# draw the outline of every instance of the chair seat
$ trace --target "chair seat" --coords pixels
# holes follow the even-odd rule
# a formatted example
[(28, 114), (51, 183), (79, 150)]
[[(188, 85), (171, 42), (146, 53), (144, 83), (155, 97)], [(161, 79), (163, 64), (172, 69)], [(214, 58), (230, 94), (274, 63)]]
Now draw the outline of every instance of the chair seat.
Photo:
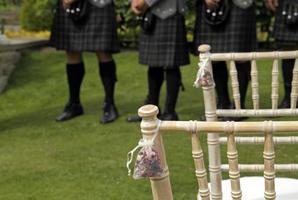
[[(241, 177), (240, 180), (241, 187), (243, 199), (252, 200), (264, 200), (264, 177)], [(276, 178), (275, 181), (275, 185), (277, 198), (275, 199), (282, 200), (297, 200), (298, 196), (298, 179), (282, 178)], [(230, 200), (231, 198), (231, 192), (230, 194), (231, 189), (230, 180), (225, 180), (222, 182), (223, 190), (223, 200)]]
[[(262, 177), (241, 177), (240, 180), (241, 188), (242, 192), (243, 200), (264, 200), (264, 178)], [(298, 179), (284, 178), (276, 178), (275, 180), (276, 196), (277, 194), (276, 199), (279, 200), (297, 200), (298, 198)], [(223, 180), (222, 182), (223, 200), (231, 200), (231, 188), (230, 181), (229, 179), (227, 180)], [(197, 199), (200, 200), (200, 198)], [(210, 189), (210, 184), (209, 187)]]

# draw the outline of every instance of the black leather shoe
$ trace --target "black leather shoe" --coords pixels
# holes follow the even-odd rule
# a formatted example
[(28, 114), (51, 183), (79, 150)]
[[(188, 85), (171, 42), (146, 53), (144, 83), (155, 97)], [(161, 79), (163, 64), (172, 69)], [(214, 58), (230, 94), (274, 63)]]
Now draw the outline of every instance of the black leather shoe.
[(279, 108), (283, 109), (290, 108), (291, 104), (290, 99), (284, 98), (278, 107)]
[(61, 122), (66, 121), (78, 116), (82, 115), (84, 113), (83, 108), (81, 105), (82, 104), (72, 103), (67, 103), (62, 114), (59, 115), (56, 119), (57, 122)]
[(139, 122), (143, 119), (137, 115), (131, 115), (127, 117), (127, 122)]
[(176, 112), (172, 112), (174, 113), (162, 113), (160, 117), (161, 120), (170, 121), (175, 121), (179, 120), (178, 116)]
[(115, 105), (107, 103), (104, 103), (103, 108), (103, 114), (100, 121), (103, 125), (104, 124), (112, 122), (117, 119), (119, 115), (118, 114), (117, 107), (116, 109)]

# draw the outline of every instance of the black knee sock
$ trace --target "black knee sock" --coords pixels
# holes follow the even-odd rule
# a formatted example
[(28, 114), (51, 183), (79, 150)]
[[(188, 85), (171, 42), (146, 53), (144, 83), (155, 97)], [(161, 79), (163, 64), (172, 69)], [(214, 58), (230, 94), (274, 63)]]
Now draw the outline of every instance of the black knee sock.
[(104, 101), (109, 104), (114, 104), (114, 94), (115, 84), (117, 80), (116, 73), (116, 65), (114, 61), (113, 60), (109, 62), (100, 62), (99, 67), (99, 71), (101, 79), (105, 92), (105, 99)]
[(293, 71), (295, 60), (293, 59), (287, 59), (282, 61), (282, 72), (284, 83), (285, 95), (285, 99), (289, 100), (290, 102), (291, 87), (292, 89), (291, 85), (293, 76)]
[(230, 106), (230, 102), (228, 88), (228, 73), (226, 63), (223, 61), (219, 62), (216, 62), (212, 63), (213, 74), (216, 87), (215, 87), (217, 95), (217, 104), (222, 108), (224, 108)]
[(148, 94), (147, 98), (145, 102), (147, 104), (152, 104), (158, 106), (159, 104), (159, 100), (160, 92), (164, 79), (164, 71), (162, 67), (149, 67), (148, 70), (147, 79), (148, 77)]
[(84, 65), (83, 63), (78, 63), (80, 64), (67, 64), (66, 68), (67, 76), (69, 91), (69, 102), (72, 103), (80, 103), (80, 91), (81, 83), (82, 83), (85, 72)]
[(174, 113), (179, 93), (179, 91), (181, 84), (181, 73), (179, 68), (175, 68), (175, 69), (166, 70), (166, 75), (167, 89), (167, 93), (164, 111), (164, 113)]
[(248, 86), (248, 85), (250, 78), (250, 71), (251, 67), (250, 62), (244, 62), (242, 63), (237, 63), (236, 65), (238, 77), (239, 86), (240, 100), (241, 104), (241, 108), (245, 108), (245, 102), (246, 94)]

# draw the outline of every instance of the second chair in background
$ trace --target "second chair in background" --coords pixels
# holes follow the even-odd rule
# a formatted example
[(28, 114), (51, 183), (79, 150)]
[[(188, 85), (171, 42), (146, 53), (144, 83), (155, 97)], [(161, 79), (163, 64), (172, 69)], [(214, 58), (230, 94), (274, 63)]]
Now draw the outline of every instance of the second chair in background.
[[(266, 0), (267, 7), (271, 10), (276, 12), (275, 13), (274, 36), (276, 40), (277, 48), (281, 50), (296, 50), (298, 46), (298, 15), (297, 17), (298, 1), (296, 0)], [(290, 94), (292, 89), (291, 83), (292, 83), (294, 63), (296, 61), (293, 59), (286, 59), (282, 61), (282, 66), (284, 85), (284, 92), (285, 94), (283, 99), (279, 106), (281, 108), (290, 108), (291, 100)]]
[[(202, 44), (208, 44), (212, 46), (212, 53), (243, 52), (255, 51), (256, 47), (256, 30), (255, 9), (255, 5), (249, 0), (244, 8), (241, 4), (234, 3), (231, 1), (221, 1), (221, 3), (216, 3), (219, 1), (211, 0), (206, 0), (204, 1), (197, 1), (196, 12), (197, 10), (196, 22), (194, 34), (194, 48), (197, 53), (197, 47)], [(230, 100), (227, 82), (228, 84), (228, 73), (226, 63), (227, 62), (221, 61), (212, 63), (213, 69), (213, 74), (216, 85), (217, 101), (217, 109), (226, 109), (234, 106)], [(250, 80), (250, 62), (237, 62), (236, 65), (238, 73), (238, 78), (240, 87), (241, 107), (245, 107), (245, 98), (249, 80)]]

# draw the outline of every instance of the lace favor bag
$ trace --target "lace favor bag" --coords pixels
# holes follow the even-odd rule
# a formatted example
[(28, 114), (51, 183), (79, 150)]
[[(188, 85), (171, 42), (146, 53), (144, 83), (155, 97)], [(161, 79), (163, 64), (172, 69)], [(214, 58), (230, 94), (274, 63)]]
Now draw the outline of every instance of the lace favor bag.
[(133, 155), (135, 151), (141, 148), (137, 155), (134, 168), (133, 178), (135, 179), (139, 179), (147, 177), (161, 177), (164, 175), (165, 171), (161, 163), (161, 160), (158, 152), (155, 147), (155, 139), (158, 133), (159, 125), (158, 126), (158, 127), (155, 133), (155, 134), (151, 140), (143, 139), (139, 141), (137, 146), (131, 151), (128, 154), (127, 162), (128, 174), (130, 177), (131, 173), (130, 165), (133, 159)]
[(208, 68), (209, 56), (208, 56), (204, 58), (200, 58), (199, 67), (198, 74), (197, 72), (197, 77), (194, 83), (194, 87), (198, 87), (196, 88), (202, 87), (206, 87), (213, 86), (215, 84), (210, 70)]

